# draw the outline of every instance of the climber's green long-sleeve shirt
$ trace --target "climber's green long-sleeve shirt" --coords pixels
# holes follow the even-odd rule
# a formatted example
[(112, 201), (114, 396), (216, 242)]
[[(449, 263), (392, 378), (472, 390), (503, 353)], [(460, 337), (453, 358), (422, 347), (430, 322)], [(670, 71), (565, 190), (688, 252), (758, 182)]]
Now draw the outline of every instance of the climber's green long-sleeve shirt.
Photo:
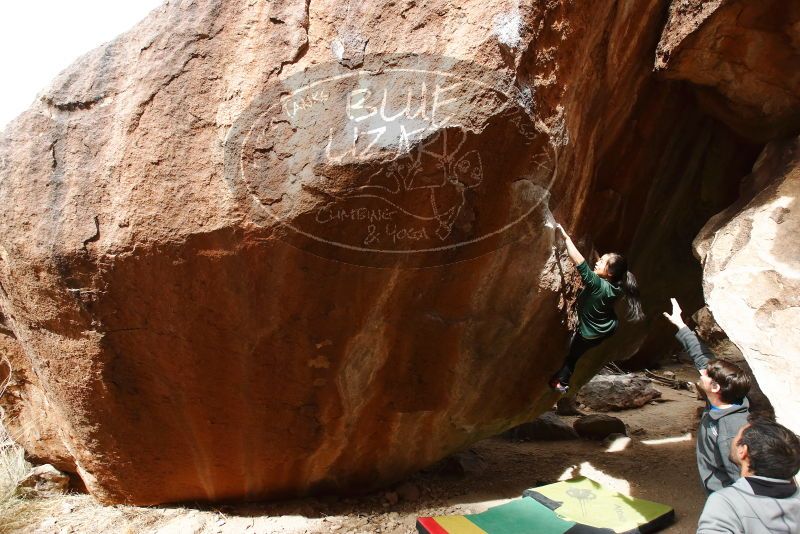
[(577, 307), (579, 323), (578, 330), (582, 337), (589, 339), (611, 335), (617, 327), (618, 321), (614, 308), (615, 301), (622, 293), (621, 288), (612, 284), (592, 271), (585, 261), (576, 266), (585, 287), (578, 296)]

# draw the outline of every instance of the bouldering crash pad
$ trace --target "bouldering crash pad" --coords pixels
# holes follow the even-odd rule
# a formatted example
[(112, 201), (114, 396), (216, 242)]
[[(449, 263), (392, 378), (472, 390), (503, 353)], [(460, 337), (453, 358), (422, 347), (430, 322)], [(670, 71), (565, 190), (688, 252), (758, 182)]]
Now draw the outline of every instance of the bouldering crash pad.
[(541, 534), (620, 533), (642, 533), (655, 532), (666, 527), (674, 521), (674, 511), (670, 506), (641, 499), (632, 498), (605, 488), (593, 480), (583, 477), (576, 478), (526, 490), (522, 497), (478, 514), (428, 517), (418, 517), (417, 529), (420, 534), (510, 534), (533, 533)]

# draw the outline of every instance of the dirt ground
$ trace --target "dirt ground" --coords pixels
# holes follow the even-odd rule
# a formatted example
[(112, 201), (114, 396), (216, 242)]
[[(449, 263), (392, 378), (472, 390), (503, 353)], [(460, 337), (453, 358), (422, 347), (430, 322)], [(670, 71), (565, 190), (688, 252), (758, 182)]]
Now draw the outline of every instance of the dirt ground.
[[(465, 474), (448, 474), (442, 470), (420, 473), (391, 488), (354, 498), (323, 497), (264, 504), (196, 508), (176, 507), (141, 508), (125, 506), (102, 507), (86, 494), (65, 496), (50, 504), (46, 516), (38, 516), (17, 532), (56, 533), (144, 532), (151, 533), (285, 533), (310, 534), (335, 532), (341, 534), (414, 532), (417, 516), (475, 513), (518, 497), (527, 488), (582, 474), (629, 495), (665, 503), (675, 507), (676, 523), (664, 532), (675, 533), (694, 533), (704, 499), (695, 465), (694, 438), (697, 424), (696, 411), (701, 404), (691, 393), (656, 385), (662, 392), (662, 399), (642, 408), (612, 413), (626, 422), (632, 439), (624, 449), (611, 453), (608, 444), (583, 440), (548, 442), (516, 442), (497, 437), (478, 442), (466, 453), (474, 467)], [(696, 380), (697, 372), (687, 364), (676, 364), (663, 368), (674, 371), (681, 380)], [(576, 417), (563, 417), (570, 423)]]

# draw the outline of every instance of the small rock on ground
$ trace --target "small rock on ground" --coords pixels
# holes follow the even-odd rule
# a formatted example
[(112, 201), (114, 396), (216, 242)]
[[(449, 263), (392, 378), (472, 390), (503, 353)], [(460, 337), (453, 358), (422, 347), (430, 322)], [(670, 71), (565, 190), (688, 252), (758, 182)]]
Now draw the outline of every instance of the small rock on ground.
[(546, 412), (533, 421), (515, 427), (505, 432), (502, 436), (510, 439), (526, 441), (535, 440), (552, 441), (578, 439), (578, 435), (572, 427), (561, 419), (553, 412)]
[(651, 380), (643, 376), (632, 374), (624, 375), (598, 375), (582, 387), (578, 395), (578, 400), (592, 409), (598, 411), (620, 410), (640, 407), (661, 396), (661, 392), (653, 386)]
[(573, 423), (573, 427), (580, 437), (591, 439), (602, 440), (615, 433), (625, 435), (627, 435), (626, 427), (624, 422), (618, 418), (603, 414), (593, 414), (579, 418)]
[(19, 493), (27, 497), (51, 497), (62, 494), (66, 492), (69, 484), (69, 476), (49, 464), (44, 464), (33, 468), (29, 474), (19, 483)]

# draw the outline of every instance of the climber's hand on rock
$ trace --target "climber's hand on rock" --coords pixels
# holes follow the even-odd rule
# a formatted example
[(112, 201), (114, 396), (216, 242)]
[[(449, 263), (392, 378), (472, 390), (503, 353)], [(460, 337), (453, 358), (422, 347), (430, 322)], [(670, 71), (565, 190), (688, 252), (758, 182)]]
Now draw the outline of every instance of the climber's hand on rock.
[(679, 304), (675, 298), (671, 298), (672, 309), (672, 313), (663, 312), (663, 316), (673, 324), (679, 329), (686, 326), (681, 316), (682, 311)]

